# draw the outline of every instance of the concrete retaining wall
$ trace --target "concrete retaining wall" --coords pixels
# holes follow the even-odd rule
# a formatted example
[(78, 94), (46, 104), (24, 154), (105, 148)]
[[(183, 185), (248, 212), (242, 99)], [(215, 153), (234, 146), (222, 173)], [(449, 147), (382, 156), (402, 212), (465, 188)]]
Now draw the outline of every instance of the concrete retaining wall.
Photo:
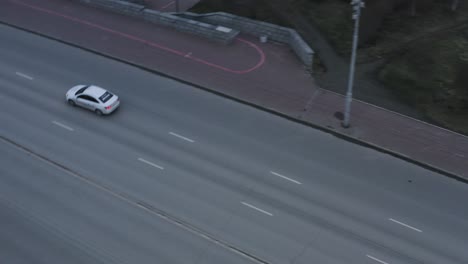
[(106, 9), (115, 12), (127, 15), (135, 16), (137, 17), (141, 15), (141, 13), (145, 8), (145, 6), (133, 3), (127, 2), (129, 1), (109, 0), (76, 0), (84, 3), (94, 6)]
[(155, 10), (144, 9), (142, 13), (142, 17), (146, 20), (154, 23), (175, 28), (176, 30), (200, 36), (208, 38), (222, 43), (227, 44), (231, 43), (239, 33), (239, 31), (231, 28), (221, 27), (206, 23), (192, 20), (181, 17), (176, 16), (169, 13), (160, 12)]
[(291, 48), (306, 66), (311, 69), (313, 64), (314, 51), (309, 46), (295, 30), (288, 28), (275, 25), (270, 23), (258, 21), (221, 12), (202, 14), (198, 14), (187, 12), (179, 15), (179, 16), (212, 24), (217, 24), (232, 28), (257, 37), (266, 36), (270, 39), (279, 42), (288, 44)]
[(139, 1), (135, 0), (131, 2), (122, 0), (76, 0), (90, 5), (102, 8), (119, 13), (140, 18), (153, 23), (170, 27), (180, 31), (200, 36), (226, 44), (231, 43), (240, 32), (259, 37), (265, 36), (269, 39), (279, 42), (288, 44), (308, 69), (312, 69), (314, 53), (313, 51), (295, 30), (288, 28), (279, 26), (269, 23), (254, 20), (222, 12), (203, 14), (197, 14), (188, 12), (182, 13), (170, 13), (160, 12), (156, 10), (146, 9), (144, 5), (133, 3)]
[(240, 32), (238, 30), (215, 25), (176, 16), (169, 13), (165, 13), (154, 10), (146, 9), (145, 6), (132, 3), (127, 1), (111, 0), (76, 0), (78, 1), (115, 12), (140, 18), (156, 24), (170, 27), (180, 31), (196, 35), (203, 37), (226, 44), (231, 43)]

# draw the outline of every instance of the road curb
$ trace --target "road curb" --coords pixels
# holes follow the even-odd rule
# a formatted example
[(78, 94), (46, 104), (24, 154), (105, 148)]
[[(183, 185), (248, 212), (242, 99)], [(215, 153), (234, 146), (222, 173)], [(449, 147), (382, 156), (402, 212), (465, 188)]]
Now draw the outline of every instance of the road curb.
[(414, 159), (406, 155), (366, 141), (356, 138), (321, 125), (308, 122), (267, 107), (259, 105), (249, 101), (235, 97), (231, 95), (194, 83), (187, 81), (163, 72), (144, 66), (132, 61), (120, 58), (110, 54), (90, 48), (81, 46), (77, 44), (67, 41), (57, 37), (53, 37), (40, 32), (2, 21), (0, 21), (1, 24), (24, 31), (71, 46), (114, 60), (136, 67), (142, 70), (150, 72), (176, 81), (223, 97), (255, 108), (281, 117), (300, 124), (305, 125), (310, 127), (335, 136), (338, 138), (387, 154), (432, 171), (464, 183), (468, 183), (468, 178), (462, 176), (431, 164)]

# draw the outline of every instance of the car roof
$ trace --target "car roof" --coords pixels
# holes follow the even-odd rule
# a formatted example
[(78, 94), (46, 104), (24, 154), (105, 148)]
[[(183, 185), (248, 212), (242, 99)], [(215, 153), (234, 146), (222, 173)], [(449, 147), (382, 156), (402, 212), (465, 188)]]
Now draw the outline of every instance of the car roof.
[(106, 92), (108, 91), (100, 87), (94, 85), (90, 85), (83, 93), (84, 94), (89, 95), (95, 98), (98, 98)]

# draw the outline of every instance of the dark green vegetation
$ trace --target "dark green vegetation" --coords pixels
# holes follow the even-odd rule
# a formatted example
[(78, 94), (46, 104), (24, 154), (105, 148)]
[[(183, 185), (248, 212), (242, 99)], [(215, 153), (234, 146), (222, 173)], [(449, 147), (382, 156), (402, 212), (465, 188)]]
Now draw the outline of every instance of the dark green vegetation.
[(192, 12), (198, 13), (219, 12), (225, 12), (234, 14), (254, 19), (272, 23), (279, 25), (288, 27), (292, 27), (288, 22), (276, 15), (274, 10), (271, 6), (269, 0), (235, 0), (231, 1), (227, 0), (199, 0), (201, 1), (189, 10)]
[[(435, 123), (468, 135), (468, 1), (460, 0), (456, 6), (457, 0), (366, 0), (366, 7), (363, 11), (360, 30), (360, 46), (357, 67), (376, 61), (383, 62), (383, 66), (376, 69), (375, 75), (387, 88), (392, 90), (402, 101), (416, 108)], [(302, 16), (321, 31), (339, 55), (347, 60), (350, 52), (352, 31), (351, 8), (348, 0), (202, 0), (196, 11), (208, 12), (221, 10), (257, 19), (288, 26), (287, 15), (281, 14), (281, 10), (291, 16), (291, 11)]]

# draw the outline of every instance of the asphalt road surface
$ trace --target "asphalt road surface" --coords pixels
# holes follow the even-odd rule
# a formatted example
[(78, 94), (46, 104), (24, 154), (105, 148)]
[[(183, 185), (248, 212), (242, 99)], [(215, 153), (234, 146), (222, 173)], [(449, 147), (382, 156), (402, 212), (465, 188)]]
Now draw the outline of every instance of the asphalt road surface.
[[(324, 133), (148, 72), (34, 35), (4, 26), (0, 28), (0, 263), (274, 263), (361, 264), (365, 263), (398, 264), (407, 263), (462, 264), (468, 262), (468, 187), (464, 184), (378, 152), (358, 146)], [(68, 106), (64, 99), (67, 88), (77, 84), (97, 84), (121, 96), (121, 108), (110, 116), (100, 117), (89, 111)]]

